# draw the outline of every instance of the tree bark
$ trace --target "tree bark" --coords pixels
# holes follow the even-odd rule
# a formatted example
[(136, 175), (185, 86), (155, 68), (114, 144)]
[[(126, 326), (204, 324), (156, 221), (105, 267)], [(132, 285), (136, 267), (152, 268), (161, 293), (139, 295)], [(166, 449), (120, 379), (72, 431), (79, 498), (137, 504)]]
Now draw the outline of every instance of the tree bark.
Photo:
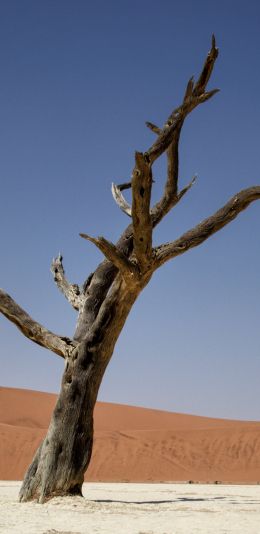
[(84, 474), (90, 462), (93, 443), (93, 412), (99, 388), (106, 368), (113, 353), (114, 346), (122, 329), (126, 319), (140, 291), (148, 281), (148, 276), (145, 284), (139, 285), (135, 281), (126, 283), (122, 276), (118, 274), (109, 293), (100, 309), (95, 321), (85, 337), (74, 350), (70, 358), (66, 360), (65, 370), (63, 376), (60, 394), (57, 401), (46, 437), (40, 446), (27, 472), (19, 496), (21, 502), (36, 499), (41, 503), (57, 495), (81, 495), (81, 490), (84, 479)]
[(81, 488), (84, 477), (84, 473), (88, 466), (91, 457), (93, 441), (93, 411), (97, 390), (97, 365), (94, 365), (92, 353), (87, 343), (82, 343), (78, 350), (73, 354), (73, 361), (67, 362), (63, 376), (60, 394), (52, 416), (51, 422), (45, 439), (40, 446), (26, 475), (20, 493), (20, 501), (27, 501), (33, 499), (43, 502), (50, 497), (57, 495), (81, 494)]

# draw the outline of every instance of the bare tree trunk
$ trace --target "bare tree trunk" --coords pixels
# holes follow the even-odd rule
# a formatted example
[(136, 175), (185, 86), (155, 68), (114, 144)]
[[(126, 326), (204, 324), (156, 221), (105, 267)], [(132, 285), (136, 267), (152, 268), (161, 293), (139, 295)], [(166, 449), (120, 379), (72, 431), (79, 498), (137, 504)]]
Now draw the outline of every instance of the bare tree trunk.
[(25, 477), (20, 493), (20, 500), (25, 501), (37, 498), (41, 503), (52, 495), (81, 494), (81, 488), (84, 477), (84, 473), (88, 466), (91, 457), (93, 441), (93, 412), (98, 388), (97, 375), (101, 372), (92, 360), (92, 355), (89, 351), (87, 346), (82, 346), (78, 354), (74, 354), (74, 365), (68, 365), (63, 376), (61, 390), (46, 437), (39, 448)]
[(32, 463), (27, 472), (19, 496), (21, 502), (36, 499), (41, 502), (56, 495), (80, 495), (85, 473), (91, 458), (93, 442), (93, 413), (99, 388), (106, 368), (112, 355), (115, 343), (120, 333), (129, 312), (140, 290), (136, 286), (132, 292), (122, 279), (115, 281), (114, 286), (104, 308), (101, 319), (74, 351), (66, 363), (62, 381), (61, 391), (55, 407), (46, 437), (36, 453)]

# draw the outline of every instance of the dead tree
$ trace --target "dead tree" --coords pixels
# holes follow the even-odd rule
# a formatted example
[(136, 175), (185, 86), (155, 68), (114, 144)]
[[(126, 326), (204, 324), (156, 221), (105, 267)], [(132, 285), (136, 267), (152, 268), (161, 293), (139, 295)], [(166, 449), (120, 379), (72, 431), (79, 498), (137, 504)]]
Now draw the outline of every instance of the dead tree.
[[(260, 198), (260, 185), (240, 191), (215, 213), (177, 239), (154, 248), (152, 242), (153, 229), (190, 189), (194, 180), (180, 191), (178, 185), (178, 148), (181, 131), (185, 120), (192, 110), (218, 93), (216, 89), (208, 91), (207, 87), (218, 53), (213, 35), (211, 48), (197, 82), (192, 77), (188, 82), (182, 103), (171, 113), (162, 128), (150, 123), (146, 124), (156, 135), (155, 141), (147, 152), (135, 152), (135, 163), (130, 183), (112, 186), (113, 196), (117, 204), (130, 219), (130, 224), (123, 233), (116, 245), (101, 237), (95, 238), (85, 234), (79, 235), (95, 244), (104, 253), (105, 259), (87, 279), (82, 287), (70, 284), (66, 279), (61, 255), (52, 262), (52, 271), (56, 284), (79, 314), (74, 339), (54, 334), (32, 319), (11, 297), (1, 290), (0, 295), (0, 311), (21, 330), (23, 334), (33, 341), (51, 350), (66, 360), (60, 393), (51, 420), (47, 435), (38, 449), (26, 474), (20, 493), (20, 502), (35, 499), (41, 502), (56, 495), (81, 494), (84, 474), (90, 462), (93, 442), (93, 412), (102, 378), (113, 353), (114, 347), (128, 315), (137, 297), (150, 280), (154, 272), (166, 262), (199, 245), (230, 222), (252, 202)], [(151, 193), (153, 182), (152, 168), (155, 161), (166, 152), (167, 157), (167, 177), (162, 198), (151, 208)], [(122, 191), (131, 187), (132, 201), (131, 206), (124, 197)]]

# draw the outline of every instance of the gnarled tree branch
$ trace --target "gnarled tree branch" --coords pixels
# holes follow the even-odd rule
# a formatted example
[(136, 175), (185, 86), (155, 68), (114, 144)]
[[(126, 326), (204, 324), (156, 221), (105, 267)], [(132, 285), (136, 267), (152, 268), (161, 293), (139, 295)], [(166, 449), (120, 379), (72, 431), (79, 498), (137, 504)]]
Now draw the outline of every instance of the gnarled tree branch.
[(155, 205), (152, 209), (151, 212), (153, 224), (158, 224), (165, 215), (173, 208), (176, 203), (176, 200), (178, 196), (178, 187), (179, 165), (179, 154), (178, 156), (180, 134), (181, 130), (182, 122), (174, 133), (172, 142), (167, 150), (167, 178), (164, 191), (162, 197)]
[(122, 252), (112, 243), (107, 240), (103, 237), (94, 238), (86, 234), (82, 233), (79, 235), (84, 239), (88, 240), (94, 244), (101, 250), (108, 260), (112, 262), (115, 266), (121, 273), (123, 277), (127, 277), (132, 276), (139, 277), (139, 272), (137, 266), (126, 257), (123, 252)]
[[(74, 337), (75, 340), (80, 341), (85, 337), (85, 332), (88, 331), (97, 315), (101, 305), (105, 298), (118, 272), (118, 270), (114, 264), (111, 261), (105, 260), (100, 263), (95, 271), (91, 276), (90, 281), (87, 279), (83, 286), (85, 289), (84, 294), (86, 298), (83, 307)], [(131, 255), (133, 248), (133, 232), (132, 223), (125, 230), (115, 245), (127, 258)]]
[[(162, 129), (150, 122), (146, 122), (147, 127), (159, 136), (156, 141), (145, 154), (151, 164), (163, 153), (167, 151), (167, 179), (163, 196), (160, 200), (153, 208), (151, 212), (153, 225), (158, 224), (163, 217), (169, 212), (176, 203), (178, 184), (178, 147), (181, 130), (185, 119), (190, 112), (200, 104), (208, 100), (218, 92), (218, 88), (205, 93), (206, 86), (210, 78), (218, 52), (215, 41), (214, 34), (212, 37), (212, 46), (197, 82), (194, 84), (193, 76), (188, 82), (182, 104), (171, 113), (164, 125)], [(118, 186), (112, 183), (112, 193), (115, 200), (118, 205), (123, 212), (130, 216), (132, 215), (131, 207), (120, 192), (132, 184), (122, 184)]]
[(178, 187), (178, 147), (181, 130), (185, 119), (190, 112), (198, 105), (204, 102), (216, 94), (217, 89), (205, 93), (206, 87), (213, 69), (214, 63), (218, 55), (218, 50), (216, 47), (215, 38), (213, 35), (212, 40), (212, 46), (204, 64), (202, 71), (196, 84), (194, 85), (193, 76), (188, 82), (182, 104), (171, 113), (164, 125), (162, 130), (152, 123), (148, 122), (146, 124), (153, 132), (158, 134), (157, 142), (147, 151), (152, 161), (167, 150), (167, 179), (163, 195), (159, 202), (153, 207), (152, 212), (153, 221), (157, 223), (172, 209), (176, 203), (176, 198)]
[[(159, 223), (162, 218), (175, 206), (192, 186), (196, 180), (196, 176), (194, 176), (190, 183), (179, 192), (178, 191), (178, 163), (179, 158), (178, 153), (178, 149), (181, 127), (176, 130), (173, 141), (167, 151), (167, 179), (163, 196), (154, 206), (151, 211), (151, 215), (154, 226)], [(146, 125), (155, 133), (159, 134), (162, 131), (157, 126), (150, 122), (146, 122)]]
[(175, 114), (168, 122), (167, 126), (164, 127), (161, 132), (154, 144), (147, 150), (147, 155), (152, 163), (166, 151), (172, 142), (175, 130), (180, 126), (182, 122), (191, 111), (200, 104), (208, 100), (213, 96), (220, 90), (215, 89), (201, 95), (190, 98), (189, 101), (184, 103), (181, 107), (176, 110)]
[[(81, 340), (84, 336), (84, 331), (88, 329), (97, 315), (101, 305), (118, 272), (114, 264), (106, 260), (99, 265), (94, 274), (88, 288), (86, 298), (74, 339)], [(194, 107), (203, 101), (198, 96), (192, 100), (192, 94), (194, 87), (194, 82), (192, 77), (188, 82), (184, 99), (187, 105), (175, 109), (166, 122), (162, 130), (153, 124), (155, 133), (159, 134), (156, 142), (150, 149), (151, 156), (150, 163), (160, 156), (163, 152), (167, 150), (169, 145), (173, 142), (176, 128), (181, 125), (183, 120)], [(128, 257), (132, 254), (133, 248), (133, 227), (131, 223), (123, 233), (119, 239), (116, 246)], [(215, 46), (215, 42), (213, 39), (211, 50), (205, 62), (202, 72), (211, 74), (218, 51)], [(157, 217), (153, 216), (152, 220), (153, 226), (157, 225), (167, 211), (164, 203), (164, 210), (158, 212)], [(201, 74), (199, 80), (204, 79), (204, 86), (209, 77)], [(176, 202), (177, 196), (175, 196), (174, 201), (169, 203), (171, 209)], [(200, 80), (200, 85), (196, 85), (197, 89), (203, 85)], [(189, 99), (194, 101), (188, 105)], [(121, 186), (120, 191), (124, 190)]]
[(211, 236), (229, 223), (238, 216), (240, 212), (244, 210), (253, 201), (260, 199), (260, 186), (255, 186), (241, 191), (230, 199), (225, 205), (214, 214), (203, 221), (195, 227), (182, 235), (181, 237), (174, 241), (162, 245), (154, 249), (154, 260), (155, 268), (159, 267), (169, 260), (184, 253), (191, 248), (198, 246)]
[(27, 338), (44, 347), (65, 358), (69, 357), (76, 344), (77, 343), (66, 337), (59, 336), (50, 331), (37, 322), (32, 319), (7, 293), (0, 289), (0, 312), (8, 319), (15, 324), (18, 328)]
[(62, 261), (63, 259), (60, 253), (58, 257), (53, 259), (51, 266), (51, 271), (54, 277), (54, 280), (60, 290), (64, 295), (69, 302), (70, 302), (74, 309), (79, 310), (83, 306), (84, 298), (80, 291), (78, 284), (70, 284), (66, 278), (64, 269)]

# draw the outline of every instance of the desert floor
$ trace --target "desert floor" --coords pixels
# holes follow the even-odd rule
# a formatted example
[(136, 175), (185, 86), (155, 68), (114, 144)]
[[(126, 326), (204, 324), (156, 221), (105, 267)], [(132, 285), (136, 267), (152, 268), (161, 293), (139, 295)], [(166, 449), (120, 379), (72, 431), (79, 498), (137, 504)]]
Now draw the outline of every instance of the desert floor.
[(84, 484), (84, 498), (56, 498), (43, 505), (33, 503), (17, 503), (20, 482), (2, 481), (0, 485), (0, 532), (6, 534), (155, 534), (186, 534), (227, 533), (260, 534), (260, 486), (254, 485), (215, 485), (107, 483), (92, 483)]

